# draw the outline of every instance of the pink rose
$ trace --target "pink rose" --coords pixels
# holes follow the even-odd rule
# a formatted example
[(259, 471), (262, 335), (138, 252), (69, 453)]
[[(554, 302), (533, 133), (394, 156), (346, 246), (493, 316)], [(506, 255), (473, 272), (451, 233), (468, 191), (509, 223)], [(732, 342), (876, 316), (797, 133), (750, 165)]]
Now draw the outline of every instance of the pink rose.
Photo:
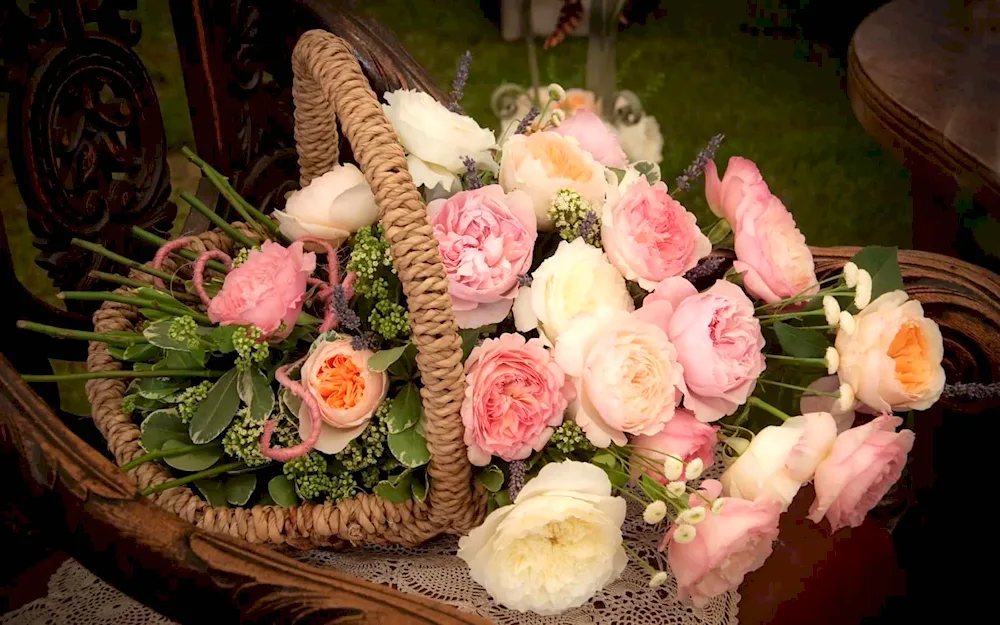
[(294, 326), (305, 299), (307, 279), (317, 266), (315, 253), (305, 253), (302, 242), (294, 242), (286, 248), (271, 241), (265, 241), (259, 250), (252, 250), (244, 263), (228, 273), (220, 291), (211, 301), (207, 312), (212, 322), (222, 325), (254, 325), (265, 335), (274, 334), (284, 321), (284, 334), (288, 334)]
[(611, 444), (624, 445), (627, 441), (626, 434), (649, 435), (659, 434), (675, 415), (675, 408), (684, 389), (683, 371), (678, 362), (677, 350), (667, 337), (665, 322), (667, 316), (662, 306), (653, 305), (632, 313), (610, 309), (601, 309), (595, 313), (576, 316), (558, 337), (555, 348), (555, 360), (574, 381), (577, 397), (571, 409), (574, 419), (595, 446), (603, 448)]
[(742, 157), (734, 156), (729, 159), (726, 171), (720, 182), (717, 167), (713, 160), (709, 160), (705, 168), (705, 187), (706, 199), (712, 212), (717, 216), (726, 219), (731, 224), (735, 224), (738, 214), (737, 210), (749, 187), (756, 185), (761, 187), (764, 191), (768, 189), (755, 163)]
[(866, 515), (882, 498), (901, 475), (907, 456), (913, 445), (915, 436), (911, 430), (894, 431), (904, 420), (884, 413), (868, 423), (848, 430), (838, 436), (829, 455), (816, 470), (814, 478), (816, 497), (810, 509), (808, 519), (818, 523), (825, 515), (834, 531), (845, 526), (857, 527), (862, 523)]
[(597, 161), (606, 166), (623, 169), (627, 166), (628, 161), (615, 132), (606, 126), (599, 116), (589, 110), (581, 109), (560, 124), (553, 131), (565, 136), (574, 138), (582, 148), (591, 154)]
[(743, 199), (737, 211), (738, 215), (733, 225), (735, 236), (734, 245), (737, 258), (733, 268), (742, 275), (746, 289), (756, 297), (770, 303), (801, 294), (813, 292), (818, 289), (812, 254), (790, 213), (778, 198), (771, 194), (762, 186), (755, 186)]
[(628, 186), (621, 197), (605, 204), (602, 216), (602, 242), (610, 261), (626, 279), (634, 281), (647, 290), (651, 290), (661, 281), (671, 277), (680, 276), (697, 265), (698, 261), (710, 254), (713, 246), (697, 225), (695, 216), (669, 195), (665, 184), (661, 181), (651, 185), (641, 176)]
[(721, 279), (705, 292), (698, 293), (690, 282), (680, 277), (664, 280), (645, 300), (643, 309), (656, 303), (669, 308), (668, 335), (678, 351), (678, 360), (684, 371), (684, 381), (687, 387), (684, 404), (700, 421), (710, 422), (732, 413), (746, 401), (757, 379), (766, 366), (762, 352), (765, 343), (759, 322), (754, 316), (754, 305), (739, 287)]
[(534, 243), (537, 237), (536, 220), (530, 197), (522, 191), (516, 190), (506, 195), (500, 185), (490, 185), (478, 189), (460, 192), (448, 199), (439, 199), (428, 203), (427, 211), (448, 277), (453, 310), (460, 328), (475, 328), (502, 321), (510, 311), (519, 288), (519, 276), (527, 272), (531, 266)]
[(469, 458), (474, 465), (486, 466), (494, 454), (507, 461), (524, 459), (543, 448), (556, 427), (562, 423), (565, 409), (574, 392), (563, 371), (553, 360), (540, 339), (526, 340), (522, 335), (509, 333), (487, 340), (472, 350), (465, 364), (466, 390), (461, 412)]
[[(703, 521), (694, 526), (696, 534), (691, 542), (682, 543), (672, 539), (677, 527), (673, 524), (667, 532), (660, 549), (668, 548), (668, 563), (677, 580), (679, 599), (690, 599), (696, 607), (702, 607), (713, 597), (739, 586), (747, 573), (758, 569), (771, 554), (773, 541), (777, 538), (781, 503), (763, 497), (754, 501), (720, 497), (721, 485), (717, 480), (704, 480), (701, 485), (701, 495), (714, 502)], [(692, 494), (689, 502), (691, 506), (707, 506), (702, 498)]]
[[(662, 465), (666, 454), (678, 457), (685, 465), (696, 458), (700, 458), (707, 469), (714, 463), (714, 451), (716, 443), (716, 432), (721, 428), (702, 423), (688, 410), (678, 409), (660, 432), (650, 436), (644, 435), (635, 437), (629, 442), (636, 448), (632, 456), (639, 455), (654, 461), (654, 465)], [(653, 479), (663, 484), (668, 482), (660, 471), (643, 471), (643, 465), (651, 464), (641, 460), (629, 464), (633, 467), (633, 477), (644, 472)]]

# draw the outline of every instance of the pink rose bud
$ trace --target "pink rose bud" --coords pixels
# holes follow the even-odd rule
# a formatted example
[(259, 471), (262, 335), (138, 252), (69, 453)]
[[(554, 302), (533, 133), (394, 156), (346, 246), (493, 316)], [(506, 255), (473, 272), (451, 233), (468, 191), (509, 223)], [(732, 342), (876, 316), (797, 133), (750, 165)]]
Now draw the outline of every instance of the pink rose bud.
[(706, 199), (712, 212), (717, 216), (725, 219), (735, 226), (737, 220), (738, 209), (744, 196), (751, 185), (761, 185), (766, 192), (767, 187), (755, 163), (742, 157), (736, 156), (730, 158), (723, 179), (719, 179), (717, 167), (713, 160), (709, 160), (705, 168), (705, 187)]
[(582, 148), (588, 152), (600, 163), (606, 166), (622, 169), (626, 167), (628, 163), (627, 158), (614, 131), (609, 128), (595, 113), (583, 108), (561, 123), (553, 131), (565, 136), (574, 138)]

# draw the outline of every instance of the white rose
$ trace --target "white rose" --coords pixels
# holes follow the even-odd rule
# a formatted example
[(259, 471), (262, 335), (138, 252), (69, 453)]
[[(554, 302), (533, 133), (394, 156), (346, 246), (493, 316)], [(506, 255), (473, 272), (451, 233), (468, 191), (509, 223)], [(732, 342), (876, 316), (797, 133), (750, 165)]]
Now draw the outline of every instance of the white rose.
[(658, 123), (655, 118), (649, 115), (645, 115), (635, 124), (618, 124), (613, 127), (618, 134), (621, 146), (631, 162), (648, 161), (655, 163), (661, 163), (664, 140)]
[(924, 410), (934, 404), (941, 395), (945, 382), (945, 373), (942, 366), (943, 342), (940, 330), (935, 321), (925, 318), (921, 304), (908, 298), (904, 291), (893, 291), (882, 295), (855, 316), (855, 330), (851, 335), (843, 330), (838, 331), (835, 345), (840, 357), (838, 373), (840, 380), (854, 388), (857, 400), (877, 411)]
[(763, 494), (783, 503), (786, 510), (803, 483), (810, 481), (818, 465), (829, 453), (837, 437), (837, 424), (829, 413), (818, 412), (790, 418), (780, 426), (768, 426), (755, 435), (749, 446), (724, 473), (721, 478), (723, 495), (752, 501)]
[(570, 189), (576, 191), (597, 209), (602, 206), (608, 187), (605, 169), (591, 154), (582, 149), (574, 139), (552, 132), (537, 132), (530, 135), (517, 135), (504, 142), (499, 173), (499, 182), (505, 191), (523, 190), (531, 197), (540, 230), (549, 231), (554, 227), (549, 213), (552, 201), (557, 192), (563, 189)]
[(273, 211), (273, 216), (279, 221), (280, 231), (291, 240), (304, 236), (316, 236), (337, 245), (358, 229), (376, 223), (380, 213), (372, 192), (361, 171), (353, 164), (335, 165), (332, 170), (313, 180), (305, 188), (292, 192), (286, 199), (285, 209)]
[(521, 287), (513, 307), (514, 319), (518, 331), (526, 332), (537, 328), (542, 339), (549, 345), (554, 345), (556, 339), (574, 317), (582, 313), (596, 313), (603, 309), (633, 311), (634, 304), (624, 279), (607, 259), (603, 251), (588, 244), (581, 237), (570, 242), (562, 241), (553, 255), (542, 262), (533, 274), (531, 287)]
[(629, 560), (622, 544), (621, 526), (626, 514), (626, 501), (620, 497), (612, 497), (610, 480), (602, 469), (590, 463), (567, 461), (547, 464), (520, 492), (514, 504), (496, 510), (487, 517), (483, 524), (459, 541), (458, 557), (468, 563), (472, 579), (484, 587), (497, 602), (511, 609), (551, 615), (582, 605), (606, 585), (619, 577)]
[(495, 171), (496, 164), (488, 150), (497, 146), (494, 134), (491, 130), (481, 128), (472, 118), (452, 112), (431, 96), (423, 92), (405, 89), (386, 93), (383, 108), (386, 117), (391, 124), (408, 155), (407, 165), (415, 184), (431, 189), (439, 185), (449, 191), (457, 191), (460, 187), (459, 173), (465, 171), (464, 158), (469, 157), (481, 166)]

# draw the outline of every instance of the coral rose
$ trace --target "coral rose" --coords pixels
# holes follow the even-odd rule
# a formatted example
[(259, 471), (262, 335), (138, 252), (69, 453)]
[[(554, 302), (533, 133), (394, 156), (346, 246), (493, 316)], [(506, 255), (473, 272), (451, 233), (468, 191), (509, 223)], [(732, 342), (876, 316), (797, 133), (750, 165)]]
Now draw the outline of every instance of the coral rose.
[(601, 221), (602, 243), (612, 264), (629, 280), (634, 281), (647, 290), (653, 290), (658, 283), (668, 278), (682, 275), (697, 265), (698, 261), (711, 253), (712, 245), (696, 224), (696, 217), (668, 194), (666, 185), (661, 181), (651, 185), (644, 176), (640, 176), (624, 190), (624, 194), (605, 203)]
[(503, 334), (495, 339), (488, 339), (472, 350), (465, 364), (466, 390), (461, 412), (469, 458), (474, 465), (486, 466), (494, 455), (507, 461), (527, 459), (534, 451), (541, 451), (557, 426), (561, 424), (567, 404), (574, 394), (573, 388), (540, 339), (527, 340), (519, 334)]
[(315, 253), (306, 253), (301, 242), (294, 242), (286, 248), (271, 241), (265, 241), (259, 250), (251, 250), (246, 261), (228, 273), (221, 289), (209, 304), (207, 312), (211, 322), (221, 325), (254, 325), (265, 335), (275, 334), (284, 323), (281, 334), (286, 335), (291, 331), (302, 308), (305, 298), (307, 279), (317, 266)]
[(715, 160), (709, 160), (705, 168), (705, 189), (706, 199), (713, 214), (735, 224), (738, 216), (738, 208), (751, 186), (755, 186), (764, 191), (768, 189), (756, 164), (746, 158), (735, 156), (729, 159), (725, 173), (720, 181)]
[(536, 220), (530, 199), (522, 190), (506, 194), (499, 185), (490, 185), (478, 189), (460, 192), (448, 199), (435, 200), (428, 204), (427, 211), (449, 280), (449, 291), (458, 326), (462, 328), (474, 328), (502, 321), (510, 311), (519, 287), (519, 276), (526, 273), (531, 266), (534, 243), (537, 237)]
[(279, 221), (281, 233), (293, 240), (306, 236), (315, 236), (326, 240), (336, 245), (342, 242), (352, 233), (363, 227), (377, 223), (379, 210), (371, 190), (362, 173), (354, 164), (335, 165), (332, 170), (311, 181), (305, 188), (295, 191), (287, 198), (284, 211), (276, 210), (271, 214)]
[(845, 526), (857, 527), (862, 523), (866, 515), (882, 498), (900, 477), (908, 454), (914, 444), (914, 433), (908, 430), (894, 431), (903, 422), (901, 418), (883, 414), (868, 423), (848, 430), (838, 436), (831, 452), (816, 470), (814, 480), (816, 498), (810, 509), (808, 519), (818, 523), (825, 515), (834, 531)]
[(616, 133), (612, 130), (594, 113), (588, 110), (581, 110), (561, 124), (552, 131), (565, 136), (574, 138), (582, 148), (588, 152), (600, 163), (608, 167), (623, 168), (627, 166), (628, 160), (621, 146)]
[(633, 477), (637, 477), (643, 473), (663, 484), (669, 482), (659, 470), (647, 470), (651, 465), (662, 466), (665, 455), (675, 456), (686, 465), (696, 458), (700, 458), (705, 469), (714, 463), (714, 453), (719, 427), (700, 422), (689, 410), (677, 409), (661, 431), (654, 435), (642, 435), (632, 438), (630, 444), (634, 447), (633, 456), (642, 456), (647, 459), (630, 462)]
[(904, 410), (912, 409), (923, 410), (935, 403), (942, 393), (945, 382), (945, 373), (942, 366), (943, 354), (943, 342), (940, 330), (935, 322), (925, 317), (920, 303), (909, 299), (904, 291), (893, 291), (882, 295), (854, 317), (857, 328), (852, 335), (841, 329), (836, 337), (836, 348), (840, 355), (839, 375), (841, 382), (851, 385), (855, 390), (857, 399), (877, 411)]

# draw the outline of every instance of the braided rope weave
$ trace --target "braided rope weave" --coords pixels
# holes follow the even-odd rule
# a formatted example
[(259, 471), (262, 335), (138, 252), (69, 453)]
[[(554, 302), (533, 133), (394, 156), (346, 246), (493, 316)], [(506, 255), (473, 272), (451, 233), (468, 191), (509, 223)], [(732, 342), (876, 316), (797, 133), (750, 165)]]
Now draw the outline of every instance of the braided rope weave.
[[(404, 153), (349, 45), (330, 33), (313, 29), (301, 36), (293, 54), (295, 117), (295, 132), (302, 186), (333, 168), (338, 158), (338, 119), (377, 201), (396, 270), (407, 298), (413, 339), (418, 347), (417, 363), (424, 387), (421, 392), (426, 416), (426, 436), (431, 459), (427, 469), (432, 481), (427, 502), (392, 503), (371, 495), (362, 495), (335, 505), (305, 503), (293, 508), (260, 506), (250, 509), (212, 507), (187, 487), (177, 487), (150, 496), (157, 504), (202, 528), (223, 532), (256, 543), (268, 543), (296, 548), (370, 543), (416, 545), (440, 533), (464, 533), (481, 522), (485, 514), (485, 492), (473, 486), (459, 411), (464, 392), (461, 343), (450, 305), (446, 278), (421, 197), (406, 168)], [(120, 466), (144, 453), (139, 444), (140, 429), (120, 408), (126, 385), (121, 379), (89, 380), (87, 390), (94, 420)], [(95, 331), (133, 330), (140, 315), (134, 307), (106, 301), (94, 315)], [(168, 471), (155, 463), (146, 463), (129, 472), (141, 489), (172, 479)], [(232, 241), (215, 230), (192, 239), (187, 247), (196, 251), (217, 250), (232, 254)], [(122, 365), (109, 354), (104, 343), (90, 343), (87, 365), (90, 371), (118, 370)], [(163, 269), (169, 272), (187, 271), (172, 258), (166, 258)], [(256, 237), (242, 224), (236, 225), (246, 235)], [(132, 273), (135, 279), (148, 280), (146, 274)]]

